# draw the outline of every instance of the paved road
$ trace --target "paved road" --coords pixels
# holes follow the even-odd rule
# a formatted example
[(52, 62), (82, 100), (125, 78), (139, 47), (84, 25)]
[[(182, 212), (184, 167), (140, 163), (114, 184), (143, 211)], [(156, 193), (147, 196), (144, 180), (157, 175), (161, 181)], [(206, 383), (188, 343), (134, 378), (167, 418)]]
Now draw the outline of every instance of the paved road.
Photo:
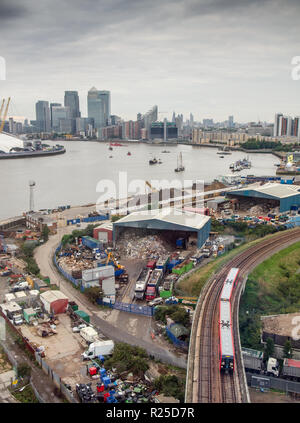
[(95, 325), (103, 334), (113, 340), (143, 347), (149, 354), (160, 360), (179, 367), (186, 368), (187, 364), (185, 356), (168, 351), (165, 347), (158, 345), (156, 340), (152, 340), (150, 336), (151, 318), (144, 316), (133, 315), (129, 313), (114, 310), (107, 313), (114, 313), (114, 325), (106, 320), (110, 320), (103, 311), (99, 311), (98, 307), (91, 304), (84, 295), (77, 290), (59, 274), (52, 260), (53, 255), (61, 238), (64, 234), (72, 232), (74, 227), (59, 228), (58, 233), (47, 240), (49, 241), (35, 250), (35, 258), (40, 268), (41, 272), (44, 276), (49, 276), (51, 281), (57, 284), (62, 292), (67, 295), (70, 300), (76, 301), (80, 308), (91, 315), (91, 323)]

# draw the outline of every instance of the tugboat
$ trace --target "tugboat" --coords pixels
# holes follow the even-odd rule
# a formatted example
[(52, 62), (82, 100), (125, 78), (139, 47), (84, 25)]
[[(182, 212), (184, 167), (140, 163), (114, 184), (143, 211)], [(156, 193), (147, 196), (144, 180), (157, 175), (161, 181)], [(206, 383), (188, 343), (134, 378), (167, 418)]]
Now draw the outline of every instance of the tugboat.
[(177, 159), (177, 168), (175, 168), (175, 172), (181, 172), (185, 170), (185, 168), (182, 163), (182, 154), (180, 151), (179, 157)]
[(131, 152), (128, 152), (127, 155), (130, 156), (131, 156)]
[(156, 158), (151, 159), (149, 161), (149, 165), (157, 164), (158, 162)]
[(170, 151), (165, 150), (163, 151), (161, 152), (163, 153), (170, 153)]

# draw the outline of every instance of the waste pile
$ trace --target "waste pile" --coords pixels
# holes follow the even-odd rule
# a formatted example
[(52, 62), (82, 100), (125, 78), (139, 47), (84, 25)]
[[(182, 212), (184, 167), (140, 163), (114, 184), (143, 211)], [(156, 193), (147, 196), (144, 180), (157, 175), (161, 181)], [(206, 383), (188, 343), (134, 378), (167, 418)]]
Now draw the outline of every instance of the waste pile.
[(142, 237), (129, 233), (125, 232), (119, 240), (117, 249), (118, 253), (124, 256), (129, 258), (152, 259), (157, 259), (163, 255), (168, 255), (169, 251), (160, 237), (156, 235), (150, 235)]
[(96, 396), (93, 391), (91, 387), (91, 383), (87, 384), (76, 384), (76, 391), (78, 395), (81, 402), (84, 403), (89, 403), (96, 402)]

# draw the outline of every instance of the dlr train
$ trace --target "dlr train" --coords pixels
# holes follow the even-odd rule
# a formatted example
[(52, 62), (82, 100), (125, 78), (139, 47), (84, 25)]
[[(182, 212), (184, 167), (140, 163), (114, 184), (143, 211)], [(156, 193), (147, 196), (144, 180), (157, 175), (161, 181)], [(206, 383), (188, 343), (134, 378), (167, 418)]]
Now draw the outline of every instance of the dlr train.
[(237, 282), (238, 278), (239, 268), (231, 268), (224, 282), (220, 297), (219, 306), (220, 315), (219, 324), (219, 367), (221, 372), (234, 372), (235, 365), (234, 342), (232, 327), (231, 306), (231, 300), (233, 292)]

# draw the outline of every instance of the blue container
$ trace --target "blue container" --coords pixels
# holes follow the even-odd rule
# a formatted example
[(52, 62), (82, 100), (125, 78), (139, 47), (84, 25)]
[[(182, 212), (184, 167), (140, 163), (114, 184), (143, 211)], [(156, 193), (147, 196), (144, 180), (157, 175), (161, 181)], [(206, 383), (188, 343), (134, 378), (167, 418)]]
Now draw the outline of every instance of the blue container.
[[(105, 357), (101, 355), (99, 355), (98, 358), (102, 363), (105, 361)], [(100, 371), (100, 375), (101, 373), (102, 368)], [(103, 369), (104, 371), (106, 370), (104, 369)]]

